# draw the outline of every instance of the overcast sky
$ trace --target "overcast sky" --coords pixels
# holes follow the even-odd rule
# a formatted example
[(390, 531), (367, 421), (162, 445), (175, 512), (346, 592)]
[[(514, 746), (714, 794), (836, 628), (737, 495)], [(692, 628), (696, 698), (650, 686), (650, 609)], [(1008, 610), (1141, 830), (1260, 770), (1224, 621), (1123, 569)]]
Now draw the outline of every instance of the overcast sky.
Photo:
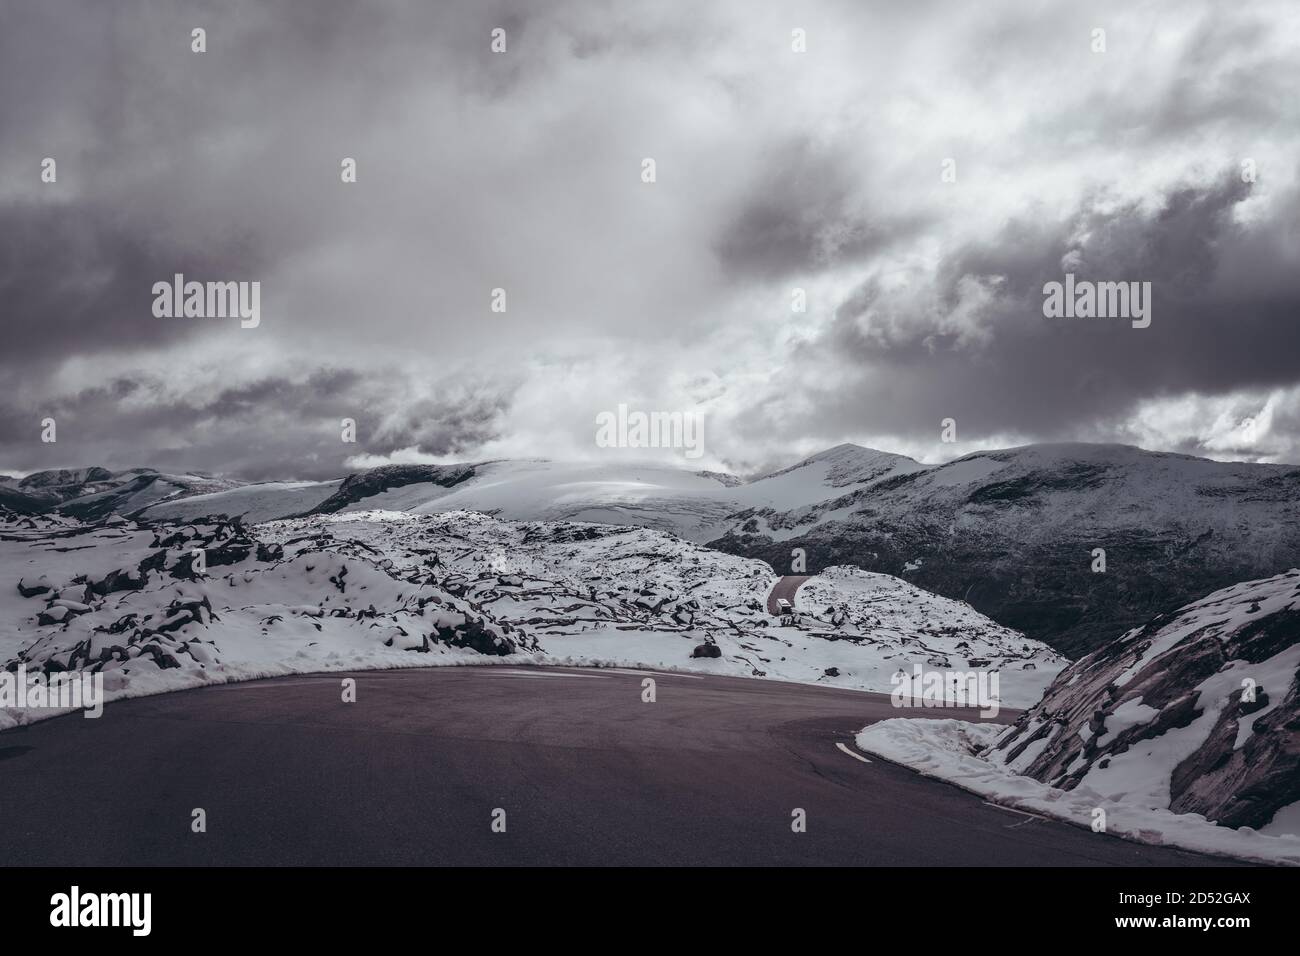
[[(91, 465), (213, 471), (247, 478), (332, 476), (363, 464), (527, 456), (596, 458), (595, 415), (618, 406), (702, 415), (706, 456), (689, 464), (751, 473), (847, 440), (936, 461), (976, 449), (1042, 441), (1116, 441), (1224, 458), (1300, 462), (1300, 5), (1276, 3), (792, 2), (250, 2), (0, 1), (0, 471)], [(1152, 324), (1044, 318), (1042, 286), (1069, 271), (1086, 279), (1152, 282)], [(152, 286), (180, 271), (189, 279), (261, 282), (261, 322), (154, 317)], [(357, 419), (357, 443), (340, 442), (341, 418)], [(341, 183), (342, 158), (357, 159), (357, 183)], [(940, 443), (942, 419), (956, 419), (957, 444)], [(40, 442), (44, 417), (56, 418), (58, 442)], [(43, 158), (57, 160), (57, 182), (41, 182)], [(206, 29), (207, 52), (191, 51), (192, 28)], [(507, 290), (507, 312), (489, 309), (496, 287)], [(506, 30), (506, 53), (489, 49), (495, 27)], [(806, 289), (807, 312), (792, 311), (793, 289)], [(792, 30), (806, 30), (806, 53), (792, 51)], [(642, 182), (643, 159), (655, 159), (657, 181)]]

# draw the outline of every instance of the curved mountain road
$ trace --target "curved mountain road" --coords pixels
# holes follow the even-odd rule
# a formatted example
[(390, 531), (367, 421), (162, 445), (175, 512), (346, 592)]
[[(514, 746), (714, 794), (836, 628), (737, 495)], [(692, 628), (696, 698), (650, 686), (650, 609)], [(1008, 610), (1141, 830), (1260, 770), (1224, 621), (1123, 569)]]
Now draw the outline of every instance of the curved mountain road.
[[(0, 796), (5, 820), (0, 865), (665, 864), (1024, 865), (1198, 865), (1223, 861), (1175, 850), (1140, 845), (985, 804), (980, 798), (881, 760), (863, 761), (853, 747), (853, 733), (867, 723), (897, 715), (884, 695), (762, 680), (602, 669), (481, 666), (309, 675), (218, 686), (108, 704), (101, 719), (64, 716), (0, 734)], [(341, 702), (341, 678), (356, 678), (357, 702)], [(206, 833), (190, 830), (195, 808), (206, 812)], [(807, 832), (792, 832), (794, 810), (806, 812)], [(655, 680), (655, 702), (643, 702), (644, 679)], [(505, 832), (492, 831), (496, 810), (504, 810)], [(967, 713), (930, 711), (929, 716), (971, 716)]]
[(777, 581), (768, 597), (767, 604), (768, 614), (779, 615), (778, 600), (783, 598), (795, 606), (795, 595), (800, 586), (814, 575), (789, 575), (780, 577)]

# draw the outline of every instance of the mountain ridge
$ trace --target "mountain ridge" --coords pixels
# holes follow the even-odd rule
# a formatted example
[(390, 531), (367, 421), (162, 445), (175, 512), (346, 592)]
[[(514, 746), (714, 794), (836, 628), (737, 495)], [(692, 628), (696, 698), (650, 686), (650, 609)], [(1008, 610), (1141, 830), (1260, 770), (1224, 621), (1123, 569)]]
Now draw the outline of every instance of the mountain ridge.
[[(1241, 580), (1262, 578), (1300, 565), (1300, 467), (1215, 461), (1177, 453), (1151, 452), (1128, 444), (1044, 443), (975, 452), (938, 465), (843, 442), (794, 464), (747, 480), (655, 462), (558, 462), (547, 459), (497, 460), (456, 465), (389, 465), (326, 482), (236, 482), (228, 479), (167, 475), (144, 468), (112, 473), (106, 482), (93, 468), (32, 482), (59, 491), (28, 494), (20, 485), (23, 478), (0, 482), (0, 503), (21, 514), (48, 511), (91, 519), (116, 513), (148, 520), (191, 520), (213, 514), (242, 517), (248, 523), (307, 515), (376, 509), (431, 514), (468, 509), (508, 520), (587, 521), (601, 524), (653, 527), (735, 555), (766, 560), (779, 573), (813, 572), (848, 563), (864, 570), (906, 577), (916, 585), (949, 598), (968, 601), (982, 613), (1077, 657), (1154, 615)], [(86, 495), (56, 477), (85, 475)]]

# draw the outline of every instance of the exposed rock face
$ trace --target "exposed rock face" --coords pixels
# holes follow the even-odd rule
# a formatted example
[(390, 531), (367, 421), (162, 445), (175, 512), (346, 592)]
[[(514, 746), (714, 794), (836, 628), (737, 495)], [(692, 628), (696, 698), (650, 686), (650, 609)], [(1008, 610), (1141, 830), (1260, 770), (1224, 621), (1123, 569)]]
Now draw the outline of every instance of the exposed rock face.
[(96, 521), (110, 516), (135, 514), (160, 501), (213, 492), (231, 487), (239, 482), (196, 475), (168, 475), (149, 468), (135, 468), (116, 472), (100, 467), (39, 471), (20, 479), (0, 480), (0, 505), (20, 514), (38, 514), (57, 513), (86, 521)]
[(451, 646), (472, 649), (486, 655), (507, 656), (517, 652), (518, 648), (500, 627), (496, 627), (483, 620), (470, 617), (462, 623), (452, 627), (435, 625), (434, 632), (431, 636)]
[[(116, 485), (98, 490), (84, 490), (85, 486), (79, 489), (79, 493), (61, 503), (58, 509), (61, 513), (87, 521), (98, 520), (118, 512), (124, 503), (131, 502), (154, 486), (160, 479), (159, 474), (143, 474), (129, 477)], [(159, 489), (159, 497), (170, 495), (173, 489)]]
[(130, 590), (138, 590), (144, 587), (148, 579), (147, 573), (137, 568), (121, 568), (111, 572), (100, 581), (94, 583), (92, 587), (95, 593), (101, 595)]
[(37, 472), (29, 475), (19, 481), (19, 486), (25, 489), (48, 489), (54, 491), (61, 491), (71, 487), (76, 489), (76, 493), (81, 493), (81, 488), (87, 484), (108, 482), (112, 480), (114, 474), (101, 466), (77, 469), (62, 469)]
[(59, 499), (55, 496), (46, 494), (30, 494), (11, 485), (0, 486), (0, 506), (11, 512), (19, 514), (41, 514), (58, 504)]
[(309, 512), (313, 514), (327, 514), (336, 512), (349, 505), (371, 496), (394, 488), (416, 483), (432, 483), (445, 487), (451, 487), (473, 476), (475, 472), (473, 465), (389, 465), (350, 475), (344, 480), (336, 492)]
[(1080, 787), (1181, 812), (1197, 813), (1223, 825), (1262, 827), (1281, 809), (1300, 800), (1300, 570), (1270, 578), (1233, 585), (1134, 630), (1062, 671), (1039, 704), (1027, 712), (998, 741), (989, 756), (1033, 778), (1066, 790)]

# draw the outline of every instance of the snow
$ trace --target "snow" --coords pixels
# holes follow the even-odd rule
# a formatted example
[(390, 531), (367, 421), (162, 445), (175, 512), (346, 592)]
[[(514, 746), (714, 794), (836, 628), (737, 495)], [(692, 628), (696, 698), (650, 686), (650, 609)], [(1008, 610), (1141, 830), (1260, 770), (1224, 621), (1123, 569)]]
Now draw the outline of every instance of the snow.
[(1161, 714), (1159, 710), (1142, 704), (1141, 696), (1124, 702), (1112, 712), (1106, 723), (1106, 733), (1097, 740), (1097, 746), (1100, 747), (1113, 740), (1122, 732), (1136, 726), (1149, 723)]
[[(776, 577), (764, 562), (726, 555), (654, 529), (569, 522), (513, 522), (470, 511), (429, 514), (371, 510), (275, 521), (245, 531), (227, 522), (102, 527), (59, 519), (0, 534), (0, 616), (0, 661), (96, 668), (105, 674), (109, 700), (228, 681), (315, 671), (486, 663), (587, 663), (767, 678), (889, 692), (893, 673), (940, 657), (958, 667), (979, 656), (1008, 669), (1002, 687), (1003, 703), (1028, 703), (1065, 661), (1049, 649), (983, 618), (967, 606), (928, 594), (894, 578), (841, 568), (805, 588), (839, 615), (834, 621), (809, 604), (796, 625), (779, 627), (765, 607)], [(144, 588), (102, 594), (86, 586), (146, 566)], [(482, 628), (480, 643), (510, 641), (503, 657), (450, 641), (457, 629)], [(53, 591), (24, 599), (14, 585), (46, 576)], [(195, 578), (187, 567), (195, 546), (206, 552), (208, 575)], [(0, 727), (52, 714), (0, 712)], [(704, 642), (718, 645), (720, 658), (692, 657)], [(60, 623), (37, 624), (56, 599)]]
[(249, 524), (307, 512), (336, 492), (343, 479), (322, 482), (271, 482), (252, 484), (213, 493), (165, 501), (146, 509), (145, 516), (152, 520), (191, 520), (210, 515), (225, 514), (231, 517), (243, 517)]
[(899, 669), (909, 673), (915, 663), (928, 670), (957, 671), (990, 670), (1000, 674), (1000, 701), (1003, 706), (1022, 707), (1035, 703), (1066, 663), (1066, 659), (1039, 642), (1030, 640), (1018, 631), (996, 624), (965, 603), (939, 596), (890, 575), (864, 571), (853, 566), (834, 566), (806, 582), (798, 591), (797, 600), (803, 622), (811, 629), (857, 636), (861, 653), (871, 653), (875, 671), (869, 687), (888, 693), (895, 687), (890, 679)]
[[(1271, 578), (1237, 584), (1196, 600), (1162, 619), (1157, 627), (1135, 628), (1121, 637), (1116, 646), (1074, 663), (1068, 683), (1050, 690), (1038, 708), (1075, 727), (1077, 737), (1087, 743), (1091, 733), (1087, 722), (1101, 717), (1104, 726), (1093, 746), (1063, 767), (1059, 761), (1047, 772), (1036, 774), (1059, 786), (1082, 785), (1103, 796), (1150, 808), (1169, 808), (1174, 801), (1173, 782), (1178, 766), (1201, 750), (1230, 707), (1233, 721), (1232, 752), (1246, 746), (1263, 720), (1285, 702), (1300, 670), (1300, 642), (1268, 646), (1270, 653), (1256, 661), (1254, 652), (1240, 650), (1244, 628), (1269, 625), (1271, 616), (1292, 614), (1300, 604), (1300, 572), (1292, 571)], [(1205, 655), (1207, 642), (1214, 642), (1225, 652), (1237, 646), (1235, 654), (1185, 686), (1169, 686), (1164, 675), (1184, 673), (1184, 654)], [(1009, 759), (1019, 741), (1031, 740), (1036, 727), (1032, 724), (1011, 732), (989, 759)], [(1166, 701), (1166, 708), (1188, 700), (1188, 715), (1156, 723), (1165, 712), (1144, 700), (1144, 691)], [(1237, 700), (1248, 685), (1268, 694), (1258, 708), (1237, 716)], [(1034, 760), (1022, 753), (1014, 759), (1013, 769), (1025, 770)], [(1272, 625), (1283, 635), (1287, 625)]]
[(1007, 467), (1007, 463), (979, 455), (957, 460), (939, 467), (925, 478), (932, 485), (949, 487), (962, 486), (986, 479)]
[(1300, 835), (1300, 800), (1277, 811), (1272, 821), (1264, 827), (1260, 828), (1259, 832), (1271, 836), (1291, 836)]
[[(733, 514), (745, 510), (791, 511), (816, 508), (865, 484), (927, 467), (911, 459), (852, 445), (840, 445), (784, 470), (747, 482), (726, 475), (698, 471), (657, 461), (568, 462), (539, 459), (493, 461), (474, 464), (472, 477), (451, 487), (424, 481), (392, 488), (345, 507), (350, 511), (397, 510), (425, 513), (476, 511), (511, 520), (571, 520), (653, 527), (700, 543), (718, 537), (734, 526)], [(306, 513), (337, 491), (342, 479), (328, 482), (268, 482), (214, 493), (167, 500), (146, 509), (144, 518), (170, 520), (191, 520), (211, 514), (239, 515), (254, 523)], [(832, 520), (830, 515), (810, 513), (810, 521)], [(797, 532), (793, 528), (776, 533), (787, 538)]]
[(1295, 766), (1292, 732), (1300, 658), (1294, 620), (1300, 608), (1300, 571), (1292, 570), (1273, 577), (1231, 585), (1163, 616), (1074, 663), (1014, 725), (1004, 729), (952, 721), (894, 720), (864, 728), (858, 740), (862, 748), (1012, 805), (1089, 826), (1094, 808), (1105, 808), (1111, 832), (1142, 840), (1273, 862), (1300, 863), (1300, 803), (1278, 806)]
[[(1113, 798), (1082, 785), (1068, 792), (1015, 773), (1010, 767), (980, 757), (1006, 729), (998, 724), (909, 718), (897, 718), (868, 725), (856, 735), (856, 745), (865, 752), (908, 767), (925, 776), (951, 783), (997, 804), (1050, 817), (1091, 829), (1096, 808), (1105, 810), (1106, 832), (1144, 843), (1171, 846), (1265, 863), (1300, 865), (1300, 835), (1276, 832), (1286, 821), (1267, 832), (1216, 826), (1198, 814), (1178, 814)], [(1286, 810), (1291, 823), (1300, 822), (1294, 805)]]

